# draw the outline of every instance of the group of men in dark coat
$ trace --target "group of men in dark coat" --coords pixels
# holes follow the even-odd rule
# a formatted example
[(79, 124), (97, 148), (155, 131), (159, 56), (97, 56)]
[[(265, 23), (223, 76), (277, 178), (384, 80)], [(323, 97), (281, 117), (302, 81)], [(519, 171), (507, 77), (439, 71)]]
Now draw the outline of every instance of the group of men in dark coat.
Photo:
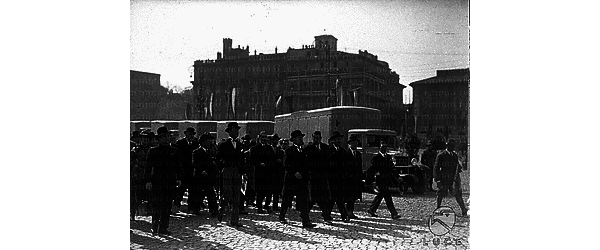
[[(244, 200), (248, 204), (255, 202), (258, 213), (265, 214), (279, 210), (279, 222), (288, 224), (286, 217), (295, 198), (295, 206), (301, 217), (303, 228), (311, 228), (316, 226), (309, 217), (309, 212), (315, 204), (319, 206), (324, 221), (329, 224), (333, 219), (331, 215), (335, 205), (339, 211), (342, 221), (347, 222), (358, 217), (354, 213), (354, 203), (362, 197), (362, 155), (357, 149), (358, 138), (352, 135), (348, 140), (348, 148), (341, 146), (343, 135), (335, 131), (329, 139), (329, 144), (322, 143), (321, 131), (314, 131), (311, 144), (304, 146), (304, 134), (299, 130), (293, 131), (290, 136), (291, 145), (287, 146), (287, 140), (281, 140), (277, 134), (271, 135), (261, 132), (255, 143), (250, 143), (247, 137), (238, 138), (240, 126), (235, 122), (230, 122), (225, 131), (230, 135), (215, 148), (214, 138), (208, 132), (196, 139), (194, 128), (188, 128), (184, 133), (186, 137), (171, 144), (171, 132), (165, 127), (158, 128), (156, 137), (152, 132), (145, 131), (138, 135), (140, 139), (132, 143), (131, 159), (131, 216), (134, 221), (137, 206), (142, 199), (149, 200), (153, 234), (172, 234), (168, 229), (172, 203), (180, 207), (184, 193), (188, 190), (188, 210), (197, 215), (203, 206), (203, 199), (207, 198), (210, 215), (220, 221), (229, 213), (229, 226), (244, 227), (239, 222), (239, 214), (244, 214)], [(367, 182), (374, 181), (377, 185), (375, 198), (366, 213), (377, 217), (376, 210), (384, 199), (393, 219), (400, 218), (391, 199), (390, 187), (399, 184), (393, 172), (394, 166), (391, 157), (387, 153), (387, 145), (381, 141), (379, 153), (373, 157), (367, 175)], [(433, 175), (439, 186), (437, 205), (440, 206), (442, 198), (454, 188), (457, 201), (466, 214), (460, 186), (458, 159), (449, 141), (447, 150), (438, 154), (434, 164)], [(158, 139), (158, 146), (150, 147), (151, 137)], [(277, 207), (281, 194), (281, 208)]]

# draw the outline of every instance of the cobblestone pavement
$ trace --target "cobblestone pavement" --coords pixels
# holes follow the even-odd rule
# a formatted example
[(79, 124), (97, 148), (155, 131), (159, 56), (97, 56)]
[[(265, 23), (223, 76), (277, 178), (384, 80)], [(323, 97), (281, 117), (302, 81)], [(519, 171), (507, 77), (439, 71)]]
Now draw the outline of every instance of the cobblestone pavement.
[[(249, 215), (240, 215), (240, 222), (244, 227), (238, 229), (227, 225), (227, 214), (221, 223), (210, 217), (206, 208), (199, 216), (182, 212), (172, 215), (169, 230), (174, 233), (170, 236), (159, 235), (154, 237), (150, 232), (150, 216), (136, 216), (137, 220), (130, 223), (130, 249), (306, 249), (469, 249), (469, 218), (457, 216), (455, 225), (447, 235), (436, 236), (429, 231), (428, 221), (435, 208), (435, 193), (429, 192), (422, 195), (414, 195), (409, 192), (404, 195), (396, 194), (393, 198), (396, 209), (402, 217), (393, 221), (384, 201), (377, 211), (379, 216), (375, 218), (371, 217), (365, 212), (374, 197), (373, 194), (363, 193), (363, 199), (355, 204), (355, 214), (360, 218), (352, 220), (348, 223), (342, 222), (336, 207), (333, 213), (334, 220), (332, 224), (323, 223), (318, 206), (314, 207), (310, 214), (310, 218), (318, 227), (311, 229), (302, 229), (299, 212), (293, 209), (286, 215), (289, 223), (285, 225), (278, 222), (276, 213), (266, 214), (257, 214), (254, 207), (248, 207)], [(453, 197), (448, 196), (443, 201), (443, 206), (449, 206), (459, 215), (460, 209)], [(468, 183), (468, 175), (463, 177), (463, 185)], [(465, 201), (470, 197), (466, 190), (464, 196)], [(182, 211), (187, 210), (184, 204)]]

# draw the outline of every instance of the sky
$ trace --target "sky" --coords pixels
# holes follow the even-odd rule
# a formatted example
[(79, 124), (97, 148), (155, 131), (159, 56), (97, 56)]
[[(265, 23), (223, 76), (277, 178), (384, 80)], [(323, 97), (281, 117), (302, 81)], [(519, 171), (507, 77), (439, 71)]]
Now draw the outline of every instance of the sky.
[(190, 87), (192, 65), (195, 60), (216, 59), (217, 53), (222, 51), (222, 38), (233, 39), (233, 46), (250, 46), (250, 54), (259, 53), (272, 54), (278, 47), (278, 52), (285, 52), (288, 47), (297, 48), (312, 44), (315, 36), (327, 34), (335, 36), (338, 40), (338, 50), (357, 54), (359, 50), (366, 50), (388, 64), (400, 77), (400, 84), (407, 85), (415, 81), (435, 76), (437, 69), (469, 68), (469, 2), (460, 0), (408, 0), (404, 1), (130, 1), (130, 69), (160, 74), (162, 85), (176, 85), (182, 88)]

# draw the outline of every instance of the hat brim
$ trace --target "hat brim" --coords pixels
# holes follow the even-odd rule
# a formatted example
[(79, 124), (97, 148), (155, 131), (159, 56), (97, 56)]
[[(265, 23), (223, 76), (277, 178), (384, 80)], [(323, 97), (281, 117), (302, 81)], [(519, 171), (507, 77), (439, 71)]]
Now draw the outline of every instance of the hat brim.
[(225, 132), (229, 132), (230, 130), (236, 128), (234, 129), (239, 129), (242, 127), (237, 126), (235, 127), (229, 127), (225, 129)]
[(301, 134), (299, 135), (291, 136), (291, 138), (300, 137), (304, 137), (307, 135), (303, 134)]
[(330, 140), (333, 139), (340, 137), (345, 137), (342, 135), (336, 135), (332, 136), (329, 138)]

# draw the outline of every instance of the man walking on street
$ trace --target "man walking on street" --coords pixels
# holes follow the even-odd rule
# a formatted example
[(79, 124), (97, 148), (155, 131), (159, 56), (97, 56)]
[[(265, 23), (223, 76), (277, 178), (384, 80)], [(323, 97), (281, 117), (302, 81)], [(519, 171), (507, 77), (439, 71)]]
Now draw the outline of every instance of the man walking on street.
[(467, 216), (467, 209), (464, 203), (462, 196), (460, 173), (462, 170), (460, 166), (457, 153), (454, 151), (455, 147), (455, 139), (449, 139), (446, 145), (446, 149), (438, 154), (435, 162), (435, 166), (433, 170), (433, 174), (438, 187), (437, 196), (437, 208), (440, 207), (444, 196), (448, 195), (448, 191), (454, 189), (453, 193), (459, 206), (460, 206), (463, 216)]
[(311, 200), (308, 204), (308, 211), (312, 210), (313, 204), (318, 204), (324, 221), (328, 223), (332, 221), (331, 212), (331, 192), (329, 184), (330, 166), (328, 163), (328, 158), (330, 154), (330, 146), (321, 142), (322, 138), (320, 131), (314, 131), (312, 136), (313, 142), (304, 148), (308, 158), (308, 166), (311, 173), (310, 187), (311, 189)]
[(271, 176), (272, 177), (270, 182), (272, 183), (269, 196), (270, 194), (273, 198), (272, 199), (272, 211), (279, 212), (279, 200), (281, 192), (283, 185), (284, 169), (283, 164), (283, 159), (284, 151), (278, 145), (280, 138), (277, 133), (272, 134), (274, 135), (269, 135), (268, 137), (270, 144), (270, 146), (275, 154), (276, 157), (272, 171)]
[(348, 199), (346, 203), (346, 208), (348, 212), (348, 217), (351, 219), (355, 219), (359, 218), (354, 214), (354, 207), (356, 199), (362, 199), (362, 174), (362, 156), (361, 152), (357, 150), (358, 141), (358, 137), (355, 135), (351, 135), (348, 141), (349, 146), (347, 151), (349, 162), (348, 167), (348, 175), (347, 179), (348, 185)]
[(231, 217), (229, 222), (230, 226), (243, 227), (239, 222), (240, 195), (242, 175), (244, 174), (244, 154), (242, 145), (238, 138), (240, 127), (237, 122), (229, 122), (225, 131), (231, 136), (227, 140), (219, 145), (217, 151), (216, 159), (222, 166), (223, 195), (217, 217), (220, 222), (227, 207), (231, 209)]
[(420, 162), (425, 165), (429, 167), (428, 171), (427, 172), (427, 186), (430, 191), (437, 191), (433, 189), (433, 170), (437, 154), (436, 150), (433, 149), (433, 144), (431, 140), (430, 140), (426, 143), (427, 148), (421, 155), (421, 157)]
[(282, 205), (279, 217), (279, 222), (286, 224), (285, 216), (287, 211), (291, 206), (292, 200), (295, 195), (296, 198), (296, 206), (300, 213), (303, 228), (314, 228), (316, 225), (310, 222), (307, 204), (309, 197), (309, 183), (310, 177), (307, 165), (307, 156), (301, 147), (304, 145), (303, 138), (305, 135), (300, 130), (296, 130), (291, 133), (291, 139), (294, 144), (285, 151), (284, 160), (284, 164), (286, 171), (283, 190), (282, 191)]
[[(348, 214), (345, 203), (349, 198), (348, 184), (349, 184), (348, 180), (345, 178), (349, 172), (347, 166), (349, 161), (345, 150), (341, 148), (341, 140), (343, 136), (338, 131), (334, 131), (330, 139), (332, 142), (332, 146), (327, 161), (329, 164), (330, 171), (329, 178), (329, 185), (332, 197), (329, 206), (328, 212), (331, 213), (335, 204), (340, 212), (342, 221), (349, 222)], [(332, 217), (329, 213), (328, 217)]]
[(188, 205), (191, 213), (198, 214), (201, 207), (202, 197), (206, 196), (208, 198), (209, 210), (212, 217), (216, 217), (218, 209), (216, 200), (215, 189), (214, 191), (215, 180), (218, 172), (215, 164), (215, 160), (213, 154), (209, 150), (211, 144), (214, 139), (209, 133), (205, 133), (199, 138), (200, 147), (193, 151), (192, 157), (193, 175), (192, 173), (193, 179), (189, 191)]
[[(249, 165), (253, 166), (255, 171), (255, 188), (257, 197), (256, 202), (257, 212), (260, 214), (270, 213), (271, 209), (270, 205), (272, 197), (272, 190), (273, 182), (271, 177), (274, 171), (274, 164), (276, 160), (276, 153), (267, 143), (267, 135), (265, 131), (261, 131), (258, 140), (258, 144), (250, 149), (249, 160)], [(267, 211), (263, 210), (263, 200), (265, 200), (264, 207)]]
[[(190, 187), (190, 183), (192, 178), (192, 152), (199, 147), (199, 143), (194, 136), (196, 133), (194, 128), (190, 127), (184, 131), (185, 137), (175, 142), (175, 146), (179, 151), (182, 158), (181, 162), (183, 170), (183, 176), (181, 176), (182, 184), (178, 189), (174, 203), (180, 209), (184, 194), (186, 190)], [(190, 199), (190, 195), (188, 192), (188, 200)], [(196, 199), (193, 196), (192, 199)], [(188, 205), (188, 211), (189, 209), (189, 203)], [(194, 195), (198, 195), (197, 193)]]
[(180, 177), (182, 171), (180, 157), (178, 150), (170, 145), (170, 131), (165, 127), (160, 127), (157, 131), (157, 136), (159, 141), (159, 145), (149, 149), (147, 156), (147, 168), (145, 172), (147, 175), (146, 189), (152, 192), (149, 199), (152, 207), (152, 234), (163, 234), (170, 235), (171, 231), (168, 231), (171, 206), (176, 188), (181, 185)]
[(379, 151), (371, 160), (371, 165), (367, 172), (368, 180), (371, 181), (374, 179), (377, 186), (378, 192), (372, 202), (367, 212), (371, 217), (377, 217), (376, 211), (384, 198), (387, 206), (393, 220), (401, 218), (400, 217), (396, 210), (391, 195), (391, 191), (388, 189), (392, 186), (399, 186), (398, 181), (393, 172), (394, 165), (392, 161), (391, 156), (387, 155), (387, 144), (385, 141), (381, 141)]

